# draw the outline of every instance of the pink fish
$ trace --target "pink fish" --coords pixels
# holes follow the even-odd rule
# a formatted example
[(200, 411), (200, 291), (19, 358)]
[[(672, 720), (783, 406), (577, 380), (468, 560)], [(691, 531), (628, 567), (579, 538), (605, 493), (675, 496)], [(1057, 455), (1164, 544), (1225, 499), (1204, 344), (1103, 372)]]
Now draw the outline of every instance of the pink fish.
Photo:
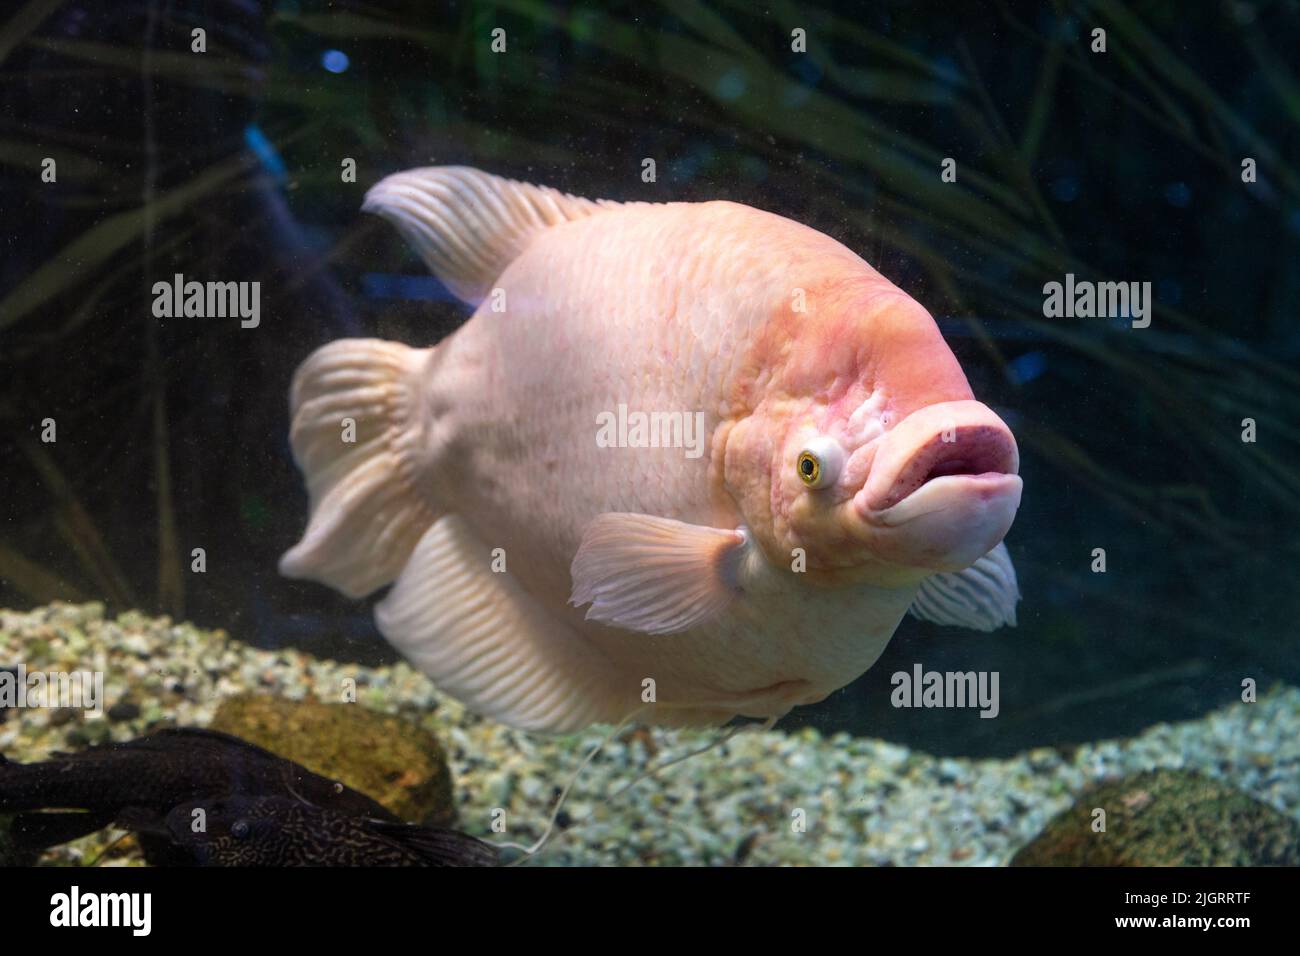
[(843, 687), (875, 663), (905, 613), (984, 630), (1013, 623), (1019, 589), (1003, 543), (1021, 498), (1017, 445), (1005, 422), (977, 400), (928, 311), (843, 245), (795, 221), (732, 202), (648, 204), (588, 200), (458, 167), (434, 167), (391, 175), (369, 191), (364, 208), (392, 222), (444, 284), (477, 310), (460, 329), (428, 349), (371, 339), (340, 340), (318, 350), (298, 370), (292, 388), (292, 445), (311, 497), (305, 537), (280, 561), (283, 574), (320, 581), (356, 598), (393, 583), (374, 613), (381, 633), (441, 688), (485, 715), (529, 730), (559, 732), (627, 718), (672, 725), (719, 723), (737, 715), (775, 718)]

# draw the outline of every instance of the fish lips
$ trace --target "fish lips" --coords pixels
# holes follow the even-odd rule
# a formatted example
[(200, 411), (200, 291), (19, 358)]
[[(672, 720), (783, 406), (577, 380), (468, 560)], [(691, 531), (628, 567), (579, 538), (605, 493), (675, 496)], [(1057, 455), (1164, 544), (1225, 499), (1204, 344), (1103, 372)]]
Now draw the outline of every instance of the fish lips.
[(1003, 421), (984, 404), (968, 399), (926, 406), (906, 417), (884, 437), (866, 482), (852, 502), (870, 545), (880, 558), (897, 564), (939, 571), (954, 571), (968, 567), (1000, 542), (1013, 522), (1023, 491), (1016, 441)]

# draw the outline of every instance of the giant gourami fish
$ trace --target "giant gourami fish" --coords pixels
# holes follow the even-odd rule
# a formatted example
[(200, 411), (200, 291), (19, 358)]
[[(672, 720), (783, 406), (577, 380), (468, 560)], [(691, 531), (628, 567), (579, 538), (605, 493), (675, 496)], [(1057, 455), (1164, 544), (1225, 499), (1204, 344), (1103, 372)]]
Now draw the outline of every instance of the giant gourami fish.
[[(364, 208), (394, 223), (440, 281), (477, 311), (460, 329), (428, 349), (373, 339), (344, 339), (319, 348), (300, 368), (291, 387), (292, 448), (308, 485), (311, 518), (302, 540), (280, 561), (283, 574), (317, 580), (355, 598), (394, 584), (374, 612), (381, 633), (441, 688), (481, 713), (528, 730), (559, 732), (630, 717), (665, 725), (717, 724), (738, 715), (771, 719), (841, 688), (874, 664), (907, 611), (943, 623), (989, 630), (1013, 622), (1019, 589), (1003, 543), (1022, 496), (1016, 442), (1003, 420), (974, 398), (965, 375), (927, 310), (840, 243), (797, 222), (734, 202), (664, 203), (594, 201), (460, 167), (433, 167), (390, 175), (368, 191)], [(610, 447), (597, 433), (625, 408), (648, 414), (699, 416), (702, 447)]]

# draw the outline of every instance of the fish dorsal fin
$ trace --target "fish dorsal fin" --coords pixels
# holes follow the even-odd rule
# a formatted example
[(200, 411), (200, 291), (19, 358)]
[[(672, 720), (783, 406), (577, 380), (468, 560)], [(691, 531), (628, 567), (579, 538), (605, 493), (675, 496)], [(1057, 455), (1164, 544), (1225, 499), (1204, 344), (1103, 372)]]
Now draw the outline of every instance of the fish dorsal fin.
[(509, 573), (492, 570), (492, 548), (483, 542), (458, 515), (448, 514), (438, 519), (419, 541), (392, 590), (375, 609), (376, 624), (387, 639), (440, 688), (479, 713), (526, 730), (557, 733), (577, 729), (594, 722), (617, 722), (637, 704), (640, 677), (622, 686), (614, 669), (599, 651), (522, 589)]
[(1016, 626), (1016, 605), (1020, 597), (1016, 573), (1005, 544), (1001, 543), (970, 567), (960, 572), (935, 574), (923, 581), (909, 610), (914, 616), (943, 625), (966, 627), (982, 631), (991, 631), (1003, 626)]
[(362, 208), (390, 221), (419, 254), (428, 267), (455, 295), (473, 306), (484, 300), (496, 280), (538, 233), (554, 225), (581, 218), (620, 204), (609, 200), (594, 201), (565, 194), (555, 189), (501, 178), (470, 167), (443, 166), (417, 168), (387, 176), (368, 191)]

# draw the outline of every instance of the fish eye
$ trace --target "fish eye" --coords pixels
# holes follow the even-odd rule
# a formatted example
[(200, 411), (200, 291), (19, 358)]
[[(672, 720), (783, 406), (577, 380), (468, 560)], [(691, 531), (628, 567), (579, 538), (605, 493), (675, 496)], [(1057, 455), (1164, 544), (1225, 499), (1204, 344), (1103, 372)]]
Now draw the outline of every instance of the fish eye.
[(810, 440), (798, 456), (796, 468), (800, 478), (807, 487), (817, 489), (826, 487), (832, 484), (838, 479), (844, 460), (843, 450), (836, 440), (827, 436), (820, 436)]
[(230, 833), (234, 838), (242, 840), (249, 836), (251, 829), (250, 825), (247, 820), (240, 819), (234, 822), (230, 828)]

